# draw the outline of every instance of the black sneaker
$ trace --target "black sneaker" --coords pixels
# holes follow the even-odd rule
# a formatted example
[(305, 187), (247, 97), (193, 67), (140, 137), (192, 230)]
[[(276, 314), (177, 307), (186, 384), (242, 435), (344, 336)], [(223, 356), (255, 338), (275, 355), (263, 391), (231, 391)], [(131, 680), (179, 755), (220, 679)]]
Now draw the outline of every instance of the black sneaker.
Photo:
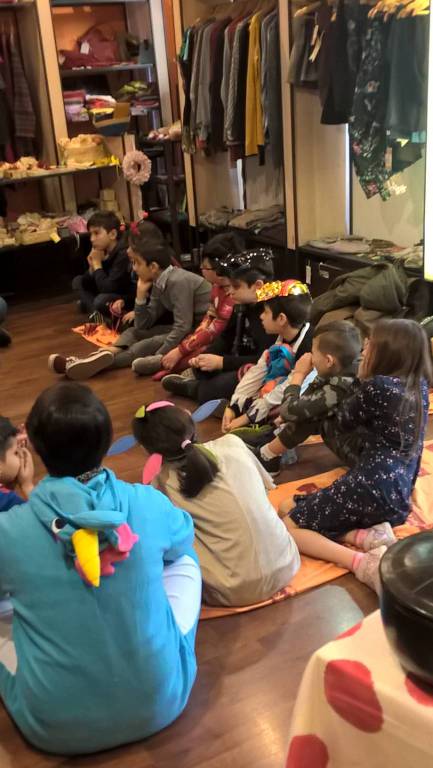
[(266, 424), (266, 425), (259, 426), (255, 425), (235, 429), (230, 433), (236, 435), (242, 439), (248, 446), (256, 447), (260, 447), (270, 442), (273, 438), (275, 428), (271, 425)]
[(0, 328), (0, 347), (2, 348), (10, 346), (12, 339), (10, 335), (4, 328)]
[(169, 374), (162, 379), (162, 385), (165, 390), (173, 394), (182, 396), (191, 399), (196, 400), (198, 396), (198, 381), (194, 378), (186, 378), (179, 374)]
[(252, 451), (266, 470), (271, 477), (276, 477), (280, 473), (281, 469), (281, 456), (276, 456), (271, 459), (267, 459), (262, 456), (260, 451), (260, 447), (252, 448), (254, 447), (249, 446)]

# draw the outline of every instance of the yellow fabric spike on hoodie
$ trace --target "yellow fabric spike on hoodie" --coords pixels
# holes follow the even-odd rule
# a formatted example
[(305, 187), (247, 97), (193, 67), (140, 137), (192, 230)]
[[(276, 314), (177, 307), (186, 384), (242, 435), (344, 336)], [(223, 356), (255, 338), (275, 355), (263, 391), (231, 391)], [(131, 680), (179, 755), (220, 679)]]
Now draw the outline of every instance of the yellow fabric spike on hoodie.
[(99, 542), (97, 532), (93, 530), (79, 529), (72, 536), (72, 542), (74, 547), (78, 562), (82, 570), (85, 577), (93, 586), (98, 587), (100, 583), (100, 577), (101, 567), (99, 553)]

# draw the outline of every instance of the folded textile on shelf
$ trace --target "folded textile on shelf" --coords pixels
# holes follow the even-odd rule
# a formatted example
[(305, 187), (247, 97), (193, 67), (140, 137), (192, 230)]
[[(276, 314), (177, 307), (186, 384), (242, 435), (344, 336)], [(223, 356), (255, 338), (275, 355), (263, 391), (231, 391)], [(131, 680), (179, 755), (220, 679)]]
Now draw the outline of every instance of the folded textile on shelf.
[(201, 225), (210, 229), (219, 229), (227, 227), (231, 219), (236, 215), (241, 214), (239, 210), (234, 209), (224, 206), (211, 210), (200, 215), (200, 223)]
[(285, 216), (284, 209), (281, 205), (277, 204), (267, 208), (252, 210), (247, 209), (234, 217), (229, 221), (229, 225), (236, 228), (248, 230), (258, 233), (263, 229), (285, 221)]

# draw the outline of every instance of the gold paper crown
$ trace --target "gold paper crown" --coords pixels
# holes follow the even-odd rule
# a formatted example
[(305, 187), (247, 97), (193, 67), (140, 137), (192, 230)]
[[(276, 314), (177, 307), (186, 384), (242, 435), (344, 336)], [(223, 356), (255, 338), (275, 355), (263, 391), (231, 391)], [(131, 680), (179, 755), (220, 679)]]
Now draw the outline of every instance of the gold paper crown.
[(269, 283), (266, 283), (260, 288), (256, 292), (257, 301), (260, 302), (266, 301), (278, 297), (284, 297), (292, 295), (302, 295), (309, 294), (309, 290), (306, 285), (297, 280), (289, 280), (281, 281), (277, 280)]

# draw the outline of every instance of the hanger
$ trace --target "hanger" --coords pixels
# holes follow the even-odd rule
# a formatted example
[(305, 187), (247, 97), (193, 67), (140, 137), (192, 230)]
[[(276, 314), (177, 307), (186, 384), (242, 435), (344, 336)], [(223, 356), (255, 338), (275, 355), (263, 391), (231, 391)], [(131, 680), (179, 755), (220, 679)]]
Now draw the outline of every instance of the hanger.
[(374, 18), (378, 13), (383, 13), (386, 17), (393, 14), (400, 8), (402, 4), (402, 0), (379, 0), (368, 13), (368, 18)]
[(410, 16), (429, 15), (429, 0), (409, 0), (409, 2), (404, 3), (404, 7), (400, 9), (397, 18), (404, 18)]
[(322, 1), (318, 0), (314, 0), (316, 1), (312, 2), (307, 5), (300, 8), (295, 12), (294, 17), (300, 17), (306, 15), (311, 12), (317, 10), (320, 6)]

